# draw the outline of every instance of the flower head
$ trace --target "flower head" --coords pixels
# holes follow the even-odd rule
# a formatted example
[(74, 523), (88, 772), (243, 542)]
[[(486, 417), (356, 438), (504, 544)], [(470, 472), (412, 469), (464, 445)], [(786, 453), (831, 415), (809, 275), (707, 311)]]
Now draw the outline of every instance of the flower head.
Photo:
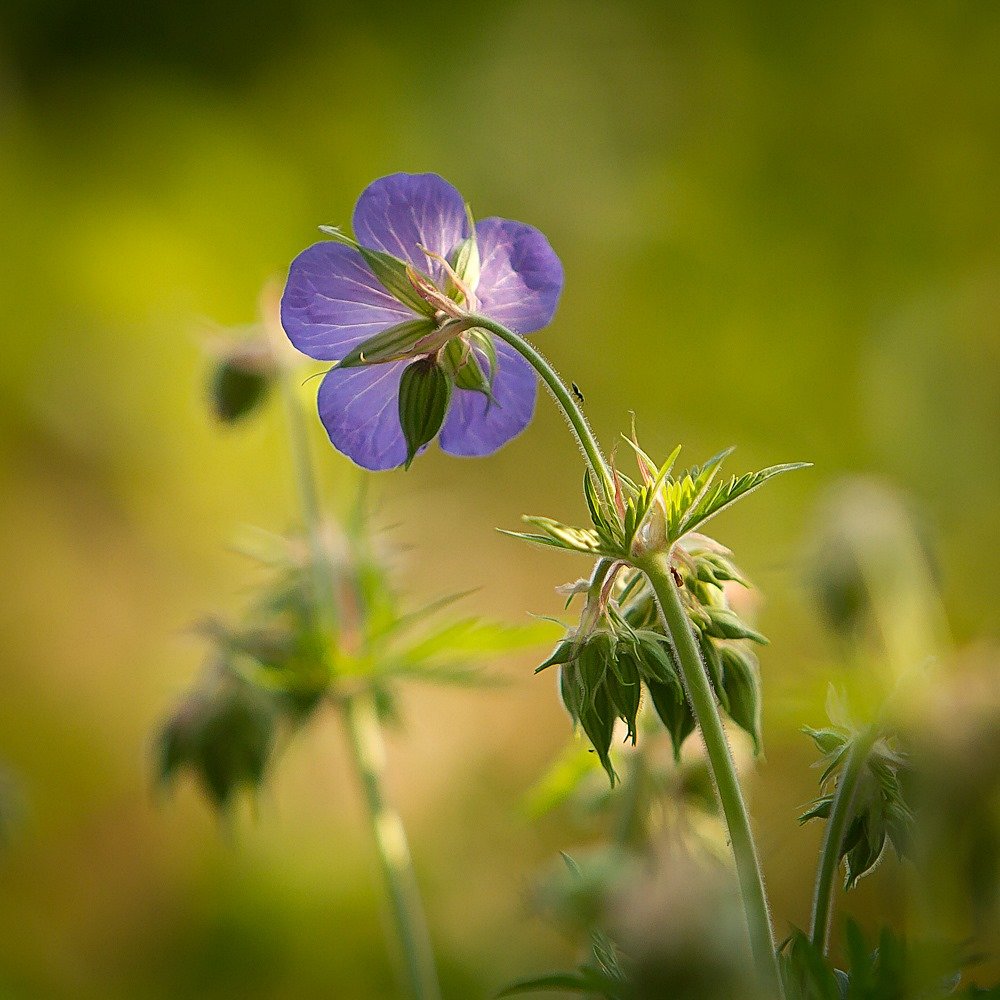
[(360, 195), (353, 214), (354, 240), (333, 229), (326, 230), (335, 240), (313, 244), (293, 260), (281, 305), (282, 325), (295, 347), (314, 359), (340, 362), (326, 374), (318, 394), (319, 415), (335, 447), (365, 469), (386, 470), (406, 463), (437, 434), (443, 451), (460, 456), (488, 456), (525, 429), (533, 414), (537, 389), (534, 370), (514, 349), (467, 319), (475, 312), (523, 334), (539, 330), (551, 321), (563, 285), (562, 265), (544, 236), (530, 225), (492, 217), (474, 223), (458, 191), (436, 174), (396, 174), (375, 180)]

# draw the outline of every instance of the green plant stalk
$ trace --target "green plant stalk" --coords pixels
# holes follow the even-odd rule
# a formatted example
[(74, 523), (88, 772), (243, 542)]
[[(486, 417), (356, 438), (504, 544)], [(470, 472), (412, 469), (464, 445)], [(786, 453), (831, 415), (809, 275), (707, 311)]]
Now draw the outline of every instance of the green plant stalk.
[[(747, 810), (715, 698), (688, 619), (673, 582), (667, 553), (653, 553), (634, 563), (646, 575), (657, 597), (662, 624), (676, 651), (695, 718), (702, 732), (714, 781), (728, 828), (742, 894), (752, 950), (761, 980), (777, 997), (782, 995), (781, 980), (764, 884)], [(469, 318), (476, 325), (488, 330), (513, 347), (531, 364), (564, 413), (606, 499), (611, 501), (615, 494), (614, 482), (608, 465), (585, 416), (553, 367), (523, 338), (492, 320), (477, 315)]]
[[(384, 750), (380, 725), (368, 696), (354, 695), (342, 702), (341, 710), (352, 762), (364, 794), (371, 831), (391, 907), (394, 926), (404, 963), (410, 993), (414, 1000), (440, 1000), (441, 996), (432, 946), (402, 819), (387, 801), (382, 789)], [(302, 515), (309, 542), (318, 626), (330, 637), (335, 633), (337, 618), (336, 590), (322, 533), (322, 516), (306, 426), (289, 370), (282, 364), (279, 346), (275, 351), (280, 370), (280, 386), (286, 412), (290, 446)], [(335, 667), (332, 649), (327, 647), (327, 669), (333, 674)]]
[(762, 873), (751, 829), (750, 820), (717, 704), (686, 613), (672, 578), (668, 553), (656, 552), (636, 560), (636, 565), (646, 576), (656, 596), (663, 620), (677, 656), (689, 700), (703, 738), (717, 792), (728, 828), (746, 915), (752, 952), (761, 982), (775, 995), (780, 995), (780, 977), (773, 933)]
[(386, 887), (411, 993), (415, 1000), (440, 1000), (440, 992), (430, 939), (404, 826), (398, 813), (386, 800), (382, 789), (385, 752), (381, 728), (369, 697), (359, 695), (347, 698), (343, 706), (343, 716), (353, 763), (363, 788), (371, 831)]
[(533, 367), (555, 400), (569, 422), (575, 437), (597, 479), (598, 487), (610, 502), (614, 496), (614, 486), (610, 470), (588, 421), (556, 371), (542, 355), (523, 337), (484, 316), (472, 315), (468, 318), (469, 323), (487, 330), (517, 350)]
[(828, 951), (834, 901), (835, 884), (840, 864), (841, 849), (851, 821), (852, 808), (862, 770), (877, 736), (876, 727), (869, 727), (855, 736), (839, 776), (821, 851), (814, 890), (810, 934), (813, 945), (825, 955)]

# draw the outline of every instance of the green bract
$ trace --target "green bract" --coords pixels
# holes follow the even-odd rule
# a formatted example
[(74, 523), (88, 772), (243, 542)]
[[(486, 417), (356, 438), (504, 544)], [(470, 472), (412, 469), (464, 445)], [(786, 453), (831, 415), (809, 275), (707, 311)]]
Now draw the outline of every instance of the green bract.
[(630, 562), (650, 552), (667, 550), (686, 535), (701, 527), (711, 518), (755, 490), (770, 478), (793, 469), (807, 467), (809, 463), (791, 463), (766, 468), (755, 473), (732, 477), (727, 483), (715, 483), (715, 478), (724, 460), (733, 449), (720, 452), (701, 467), (695, 466), (676, 475), (670, 475), (681, 447), (677, 447), (660, 468), (634, 442), (629, 441), (638, 456), (641, 485), (618, 471), (614, 472), (615, 496), (609, 500), (602, 500), (590, 469), (585, 475), (584, 491), (593, 524), (593, 528), (576, 528), (545, 517), (525, 516), (524, 521), (538, 529), (538, 533), (505, 532), (510, 535), (543, 545)]

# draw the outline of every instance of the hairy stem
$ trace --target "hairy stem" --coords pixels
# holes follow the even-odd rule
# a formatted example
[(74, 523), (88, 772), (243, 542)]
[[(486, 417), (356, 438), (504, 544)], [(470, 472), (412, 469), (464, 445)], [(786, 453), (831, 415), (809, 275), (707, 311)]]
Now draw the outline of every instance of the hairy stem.
[(850, 824), (853, 804), (860, 776), (877, 735), (876, 727), (870, 727), (854, 737), (838, 780), (821, 850), (814, 891), (810, 935), (813, 944), (825, 954), (828, 952), (835, 886), (843, 843)]
[[(694, 714), (704, 739), (714, 780), (729, 831), (748, 924), (751, 947), (761, 980), (777, 996), (781, 996), (781, 981), (763, 879), (746, 807), (716, 702), (686, 614), (676, 591), (666, 553), (654, 553), (637, 562), (637, 567), (647, 576), (657, 598), (664, 627), (676, 651)], [(519, 352), (533, 367), (564, 413), (606, 499), (612, 503), (615, 491), (611, 472), (587, 420), (555, 370), (535, 348), (516, 333), (482, 316), (471, 316), (469, 321), (488, 330)]]
[[(373, 839), (390, 904), (394, 927), (404, 962), (410, 995), (416, 1000), (441, 1000), (434, 957), (406, 835), (400, 816), (388, 803), (383, 791), (384, 753), (381, 729), (368, 695), (353, 695), (340, 704), (352, 762), (364, 795)], [(286, 411), (289, 439), (303, 521), (308, 537), (317, 625), (331, 641), (326, 648), (327, 669), (332, 676), (336, 666), (331, 640), (337, 628), (337, 590), (323, 533), (322, 515), (306, 426), (290, 372), (281, 362), (280, 347), (275, 352), (279, 362), (281, 389)]]
[(687, 616), (672, 578), (668, 554), (654, 553), (637, 560), (637, 566), (646, 576), (656, 596), (665, 628), (677, 655), (686, 691), (703, 738), (717, 792), (728, 828), (746, 915), (752, 952), (761, 982), (775, 995), (780, 995), (780, 976), (764, 883), (746, 806), (716, 701)]
[(468, 318), (469, 323), (489, 331), (512, 347), (531, 364), (565, 415), (606, 500), (611, 501), (614, 495), (614, 486), (610, 470), (588, 421), (573, 396), (551, 364), (523, 337), (484, 316), (474, 315)]

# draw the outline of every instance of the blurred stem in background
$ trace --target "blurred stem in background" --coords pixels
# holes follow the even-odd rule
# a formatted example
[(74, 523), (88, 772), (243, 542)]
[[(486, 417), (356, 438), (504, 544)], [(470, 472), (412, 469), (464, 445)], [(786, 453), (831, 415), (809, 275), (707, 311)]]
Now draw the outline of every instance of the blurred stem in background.
[(878, 733), (878, 728), (873, 725), (858, 733), (852, 742), (839, 778), (824, 836), (814, 890), (810, 935), (813, 945), (824, 954), (828, 954), (835, 890), (845, 839), (854, 816), (853, 805), (861, 774)]
[[(415, 1000), (439, 1000), (441, 996), (431, 940), (402, 819), (389, 802), (383, 789), (384, 765), (383, 733), (369, 692), (345, 694), (334, 701), (341, 714), (352, 763), (364, 796), (371, 832), (390, 903), (393, 922), (405, 968), (409, 992)], [(315, 472), (313, 466), (307, 429), (289, 365), (285, 362), (286, 342), (277, 320), (277, 302), (265, 301), (263, 311), (267, 332), (277, 362), (302, 517), (309, 543), (315, 613), (320, 633), (331, 638), (325, 645), (331, 676), (336, 666), (332, 643), (338, 620), (356, 624), (364, 611), (361, 593), (339, 594), (332, 575)], [(353, 607), (338, 607), (338, 603), (351, 603)], [(351, 537), (349, 543), (356, 546), (358, 539)]]

